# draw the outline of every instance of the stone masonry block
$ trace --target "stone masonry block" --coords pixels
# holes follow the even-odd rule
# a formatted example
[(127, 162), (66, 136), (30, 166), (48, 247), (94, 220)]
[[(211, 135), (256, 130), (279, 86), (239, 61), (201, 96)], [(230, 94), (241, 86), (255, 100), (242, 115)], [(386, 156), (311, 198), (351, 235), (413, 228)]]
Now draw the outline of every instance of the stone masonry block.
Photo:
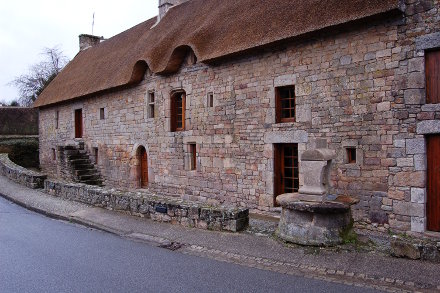
[(419, 50), (423, 50), (435, 48), (440, 46), (440, 32), (436, 32), (438, 33), (434, 33), (427, 35), (421, 36), (417, 38), (416, 39), (415, 44), (416, 42), (416, 49)]
[(296, 121), (299, 122), (310, 122), (312, 118), (311, 107), (310, 105), (299, 105), (297, 106), (296, 117)]
[(413, 188), (415, 187), (411, 188), (411, 202), (414, 203), (425, 204), (426, 202), (426, 196), (425, 189), (423, 188)]
[(431, 134), (440, 133), (440, 120), (425, 120), (427, 121), (422, 121), (418, 123), (417, 124), (417, 133), (420, 134)]
[(391, 107), (391, 106), (390, 102), (382, 102), (378, 104), (377, 105), (377, 111), (380, 112), (389, 111)]
[(423, 154), (426, 152), (425, 145), (425, 139), (423, 138), (418, 138), (414, 139), (407, 139), (406, 142), (406, 153), (409, 154)]
[(425, 76), (424, 72), (413, 72), (408, 75), (408, 81), (407, 85), (409, 89), (421, 89), (425, 87)]
[(414, 156), (414, 167), (416, 171), (426, 171), (426, 155), (424, 154), (417, 154), (415, 155)]
[(395, 186), (404, 187), (410, 186), (413, 187), (425, 187), (425, 172), (421, 171), (416, 171), (418, 172), (398, 172), (394, 177), (394, 182), (393, 182)]
[(393, 212), (398, 215), (406, 216), (423, 217), (424, 217), (425, 213), (425, 205), (423, 204), (404, 202), (406, 201), (394, 201), (393, 204)]
[(285, 75), (279, 76), (274, 79), (274, 86), (277, 87), (295, 85), (296, 83), (296, 74), (289, 74)]
[(306, 131), (302, 130), (295, 130), (293, 131), (275, 131), (266, 133), (264, 137), (264, 142), (267, 143), (307, 143), (308, 141), (308, 135)]
[(421, 217), (411, 217), (411, 231), (415, 232), (419, 232), (420, 233), (425, 231), (426, 229), (426, 219)]
[(410, 105), (414, 105), (423, 104), (425, 101), (425, 91), (422, 89), (409, 89), (404, 91), (404, 98), (405, 104)]

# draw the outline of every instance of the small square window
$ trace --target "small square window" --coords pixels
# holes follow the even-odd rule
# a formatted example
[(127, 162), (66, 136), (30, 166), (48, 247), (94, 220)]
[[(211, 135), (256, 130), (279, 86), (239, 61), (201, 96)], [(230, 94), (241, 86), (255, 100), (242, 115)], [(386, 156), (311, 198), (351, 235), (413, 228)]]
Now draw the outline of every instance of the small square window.
[(155, 92), (149, 92), (148, 95), (148, 118), (154, 118), (155, 116)]
[(207, 94), (207, 107), (211, 107), (210, 108), (214, 106), (214, 94), (211, 92)]
[(356, 150), (357, 149), (353, 147), (349, 147), (347, 148), (346, 149), (346, 155), (347, 161), (345, 161), (349, 164), (355, 164), (357, 161)]
[(94, 160), (94, 164), (98, 164), (99, 161), (98, 160), (99, 156), (98, 158), (98, 148), (93, 148)]
[(196, 149), (196, 144), (194, 143), (190, 144), (189, 143), (191, 157), (190, 168), (190, 170), (196, 170), (197, 163), (196, 158), (197, 154)]
[(105, 109), (104, 108), (100, 108), (100, 119), (103, 120), (105, 119)]
[(276, 123), (291, 122), (295, 122), (295, 113), (296, 109), (295, 104), (295, 86), (285, 86), (276, 88)]

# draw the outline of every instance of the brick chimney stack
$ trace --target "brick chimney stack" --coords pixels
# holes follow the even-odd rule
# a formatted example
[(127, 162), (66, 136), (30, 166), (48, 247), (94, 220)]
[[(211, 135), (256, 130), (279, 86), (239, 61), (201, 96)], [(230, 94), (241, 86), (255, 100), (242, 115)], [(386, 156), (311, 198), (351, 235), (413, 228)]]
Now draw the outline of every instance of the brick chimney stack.
[(104, 38), (104, 37), (95, 36), (86, 34), (83, 34), (79, 35), (79, 43), (80, 51), (82, 51), (94, 46), (98, 44), (105, 39)]
[(159, 12), (157, 22), (159, 22), (164, 16), (167, 12), (172, 6), (176, 6), (184, 2), (189, 1), (187, 0), (159, 0)]

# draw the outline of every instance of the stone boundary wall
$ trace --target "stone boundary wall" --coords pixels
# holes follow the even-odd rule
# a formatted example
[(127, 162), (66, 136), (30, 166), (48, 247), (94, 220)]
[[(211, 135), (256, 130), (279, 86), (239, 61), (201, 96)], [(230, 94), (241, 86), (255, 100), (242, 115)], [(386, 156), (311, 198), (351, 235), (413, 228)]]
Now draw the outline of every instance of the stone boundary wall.
[(8, 154), (1, 153), (0, 156), (0, 175), (6, 176), (9, 179), (33, 189), (44, 188), (44, 181), (47, 177), (46, 175), (33, 171), (24, 168), (16, 164), (9, 159)]
[(51, 195), (88, 204), (113, 210), (124, 211), (137, 216), (150, 218), (155, 221), (162, 222), (169, 222), (173, 224), (179, 224), (186, 227), (192, 227), (209, 230), (237, 232), (243, 230), (248, 225), (249, 219), (249, 210), (244, 208), (211, 206), (196, 202), (184, 201), (178, 198), (166, 197), (160, 197), (151, 193), (143, 192), (125, 192), (113, 189), (92, 186), (79, 183), (70, 183), (53, 180), (45, 180), (44, 185), (45, 191)]

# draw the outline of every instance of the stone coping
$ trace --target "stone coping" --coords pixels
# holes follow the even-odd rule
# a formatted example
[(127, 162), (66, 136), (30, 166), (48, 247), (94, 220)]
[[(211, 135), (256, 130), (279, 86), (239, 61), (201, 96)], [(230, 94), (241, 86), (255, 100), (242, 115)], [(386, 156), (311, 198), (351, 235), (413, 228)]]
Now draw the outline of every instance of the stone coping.
[(1, 153), (0, 156), (0, 174), (1, 174), (14, 181), (21, 184), (33, 189), (42, 188), (44, 187), (44, 181), (47, 177), (46, 175), (38, 172), (27, 169), (16, 164), (10, 160), (8, 154)]
[(298, 194), (294, 193), (288, 193), (280, 195), (276, 198), (277, 203), (283, 208), (300, 211), (306, 212), (328, 214), (343, 213), (350, 209), (351, 205), (356, 203), (357, 201), (354, 199), (349, 198), (345, 196), (340, 198), (339, 197), (334, 200), (330, 201), (331, 200), (321, 202), (303, 201), (298, 199)]
[(204, 203), (183, 200), (179, 198), (160, 196), (147, 191), (124, 191), (112, 188), (100, 187), (88, 185), (80, 183), (72, 183), (49, 179), (44, 182), (44, 188), (47, 193), (59, 197), (113, 210), (124, 211), (136, 216), (147, 217), (160, 222), (168, 222), (185, 226), (211, 230), (237, 232), (246, 228), (249, 221), (249, 210), (244, 208), (221, 206), (215, 206)]

